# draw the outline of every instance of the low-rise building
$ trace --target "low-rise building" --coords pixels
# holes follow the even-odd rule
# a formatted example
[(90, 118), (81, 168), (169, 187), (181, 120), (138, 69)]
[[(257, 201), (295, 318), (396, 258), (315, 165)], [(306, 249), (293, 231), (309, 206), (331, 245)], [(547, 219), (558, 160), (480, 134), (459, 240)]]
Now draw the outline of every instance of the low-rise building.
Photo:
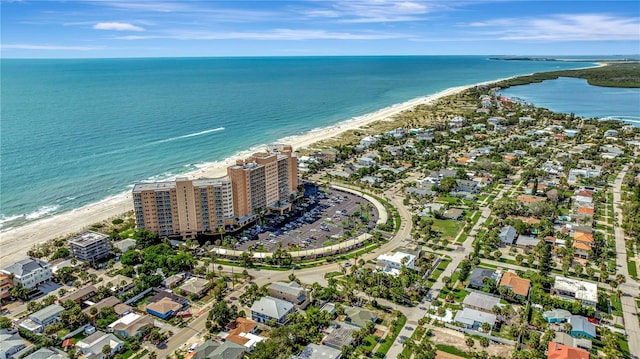
[(18, 333), (0, 333), (0, 359), (13, 359), (15, 354), (26, 348), (27, 341), (23, 340)]
[(8, 274), (0, 272), (0, 300), (8, 297), (11, 296), (11, 291), (13, 287), (13, 282), (11, 278)]
[(358, 307), (344, 306), (344, 312), (346, 316), (345, 321), (353, 325), (360, 327), (364, 327), (367, 322), (371, 322), (375, 323), (378, 319), (378, 315), (376, 312), (368, 310), (363, 308)]
[(154, 325), (154, 320), (150, 316), (133, 313), (129, 313), (109, 325), (108, 329), (119, 337), (125, 339), (129, 337), (139, 337), (149, 331)]
[(482, 289), (484, 286), (484, 281), (486, 277), (492, 280), (497, 281), (499, 277), (499, 273), (491, 269), (481, 268), (479, 267), (474, 269), (469, 277), (469, 281), (468, 288), (475, 289)]
[(183, 308), (182, 304), (175, 301), (168, 297), (164, 297), (157, 301), (149, 304), (146, 307), (146, 312), (150, 314), (158, 317), (163, 319), (167, 319), (174, 315)]
[(274, 320), (280, 325), (287, 323), (287, 316), (295, 310), (293, 303), (269, 296), (265, 296), (254, 302), (251, 308), (252, 319), (259, 323), (266, 323), (272, 320)]
[(457, 312), (454, 321), (463, 324), (464, 328), (477, 330), (485, 323), (489, 324), (492, 329), (495, 325), (495, 323), (497, 318), (495, 314), (485, 312), (469, 308), (464, 308)]
[(482, 311), (492, 313), (494, 306), (501, 306), (500, 302), (500, 298), (476, 292), (472, 292), (464, 298), (462, 305), (465, 307)]
[(597, 286), (596, 284), (565, 277), (561, 276), (556, 276), (551, 292), (556, 295), (562, 298), (574, 300), (579, 302), (584, 305), (593, 307), (595, 308), (598, 300), (597, 291)]
[(377, 257), (378, 267), (382, 268), (384, 272), (389, 274), (396, 275), (400, 274), (400, 268), (405, 267), (411, 269), (415, 269), (415, 264), (416, 256), (412, 254), (397, 251), (390, 254), (382, 254)]
[(294, 304), (297, 308), (304, 309), (306, 308), (310, 301), (310, 292), (296, 282), (285, 283), (281, 282), (274, 282), (268, 288), (270, 296), (290, 302)]
[(588, 339), (580, 338), (576, 338), (566, 333), (562, 332), (556, 332), (555, 337), (553, 341), (554, 342), (568, 346), (586, 350), (590, 351), (592, 347), (592, 341)]
[(61, 306), (56, 304), (52, 304), (36, 312), (29, 315), (29, 318), (21, 322), (19, 326), (29, 331), (39, 333), (43, 331), (46, 327), (59, 321), (60, 319), (60, 315), (65, 309)]
[(596, 339), (596, 329), (594, 324), (588, 321), (588, 319), (582, 316), (577, 315), (573, 315), (568, 318), (568, 321), (571, 325), (571, 330), (570, 332), (571, 336), (576, 337), (592, 339)]
[(98, 260), (108, 257), (111, 251), (109, 236), (104, 234), (92, 231), (86, 231), (72, 238), (68, 242), (69, 247), (73, 257), (80, 261), (87, 262), (94, 264)]
[[(76, 349), (85, 355), (85, 357), (92, 359), (104, 359), (112, 357), (123, 349), (124, 343), (113, 334), (96, 331), (95, 333), (84, 339), (76, 343)], [(109, 346), (111, 348), (109, 355), (104, 355), (102, 351), (105, 346)]]
[(562, 323), (567, 321), (571, 315), (572, 314), (568, 311), (563, 309), (554, 309), (547, 311), (543, 312), (543, 318), (549, 323)]
[(506, 226), (501, 229), (501, 230), (499, 234), (499, 238), (502, 244), (505, 245), (513, 245), (518, 234), (516, 230), (513, 226)]
[(205, 279), (196, 277), (192, 277), (187, 280), (178, 288), (187, 295), (192, 295), (198, 298), (200, 298), (205, 295), (210, 287), (210, 282)]
[(244, 357), (246, 353), (246, 348), (243, 346), (230, 341), (226, 341), (222, 343), (214, 342), (210, 340), (206, 340), (203, 344), (197, 347), (190, 359), (239, 359)]
[(91, 285), (88, 285), (72, 292), (67, 294), (64, 296), (58, 299), (58, 303), (62, 304), (68, 300), (75, 302), (77, 304), (79, 304), (86, 300), (95, 295), (97, 290), (95, 286)]
[(510, 272), (504, 272), (502, 275), (499, 286), (502, 287), (506, 287), (512, 290), (515, 295), (519, 297), (526, 298), (529, 292), (531, 281), (528, 279), (522, 278), (514, 273)]
[(354, 340), (353, 333), (361, 329), (361, 328), (356, 326), (349, 323), (337, 323), (328, 328), (328, 334), (323, 340), (323, 344), (332, 348), (336, 349), (341, 350), (343, 346), (352, 344)]
[(13, 274), (13, 284), (15, 285), (19, 284), (28, 289), (33, 289), (39, 285), (51, 280), (52, 274), (50, 267), (48, 263), (36, 258), (28, 258), (19, 261), (12, 265), (2, 270), (3, 273), (8, 274)]
[(48, 347), (43, 347), (27, 356), (22, 359), (65, 359), (69, 358), (67, 354), (58, 350), (54, 348)]
[(128, 238), (113, 243), (113, 247), (118, 248), (118, 249), (121, 253), (125, 253), (130, 250), (135, 248), (136, 244), (136, 240), (129, 238)]
[(239, 317), (233, 322), (226, 326), (229, 330), (224, 339), (246, 347), (249, 351), (253, 351), (256, 344), (266, 339), (265, 338), (257, 334), (258, 328), (258, 323), (250, 319)]
[(294, 356), (290, 359), (338, 359), (342, 358), (342, 354), (341, 350), (330, 347), (326, 345), (311, 343), (304, 348), (302, 352)]
[(591, 355), (587, 351), (580, 349), (553, 342), (549, 342), (547, 356), (548, 359), (589, 359)]

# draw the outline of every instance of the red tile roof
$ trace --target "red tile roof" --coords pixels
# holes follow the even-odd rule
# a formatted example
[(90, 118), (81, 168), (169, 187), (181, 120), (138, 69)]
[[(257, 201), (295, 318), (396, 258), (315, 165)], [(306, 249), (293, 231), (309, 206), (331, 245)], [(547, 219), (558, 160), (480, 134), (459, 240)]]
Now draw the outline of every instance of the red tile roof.
[(589, 359), (589, 352), (581, 349), (576, 348), (553, 342), (549, 342), (548, 353), (548, 359)]

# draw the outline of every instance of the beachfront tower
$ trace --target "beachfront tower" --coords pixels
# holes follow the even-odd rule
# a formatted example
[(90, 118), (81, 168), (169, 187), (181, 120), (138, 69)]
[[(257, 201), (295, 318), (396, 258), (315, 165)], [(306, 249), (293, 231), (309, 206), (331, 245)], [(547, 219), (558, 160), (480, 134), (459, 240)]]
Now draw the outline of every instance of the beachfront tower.
[(147, 229), (162, 236), (181, 236), (185, 238), (192, 238), (199, 233), (208, 232), (217, 232), (219, 228), (234, 224), (233, 204), (230, 179), (224, 178), (189, 180), (185, 178), (178, 178), (174, 181), (136, 184), (132, 192), (137, 225), (138, 229)]

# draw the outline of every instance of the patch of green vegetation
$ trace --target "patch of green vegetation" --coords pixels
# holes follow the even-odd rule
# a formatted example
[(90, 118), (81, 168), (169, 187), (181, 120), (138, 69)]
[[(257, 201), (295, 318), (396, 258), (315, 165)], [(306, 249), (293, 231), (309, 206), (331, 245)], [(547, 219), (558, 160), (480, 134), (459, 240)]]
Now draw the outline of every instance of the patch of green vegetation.
[(379, 347), (376, 353), (376, 357), (384, 357), (387, 353), (392, 345), (395, 341), (401, 330), (404, 326), (406, 322), (406, 316), (402, 315), (397, 319), (397, 324), (394, 328), (393, 333), (387, 336), (384, 341)]
[(438, 350), (451, 354), (459, 356), (463, 358), (471, 359), (472, 357), (469, 355), (464, 351), (457, 348), (453, 346), (442, 344), (437, 344), (436, 347)]
[(629, 260), (627, 263), (629, 275), (634, 278), (637, 278), (637, 269), (636, 262), (632, 260)]
[(514, 86), (540, 82), (547, 80), (556, 79), (559, 77), (585, 78), (590, 85), (606, 87), (636, 88), (640, 87), (640, 63), (611, 63), (606, 66), (593, 68), (536, 73), (528, 76), (524, 76), (499, 82), (497, 85), (502, 87), (509, 86)]
[(448, 220), (436, 219), (434, 217), (432, 229), (441, 232), (442, 238), (447, 239), (452, 241), (457, 235), (461, 228), (463, 227), (464, 223), (459, 221), (452, 220)]

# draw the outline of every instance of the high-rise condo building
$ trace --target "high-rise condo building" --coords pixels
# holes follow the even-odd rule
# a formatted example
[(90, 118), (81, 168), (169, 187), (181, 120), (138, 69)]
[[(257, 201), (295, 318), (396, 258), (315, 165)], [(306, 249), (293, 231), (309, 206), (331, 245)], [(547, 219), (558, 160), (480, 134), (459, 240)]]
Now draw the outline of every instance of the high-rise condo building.
[(137, 227), (147, 229), (162, 236), (171, 236), (194, 237), (197, 233), (208, 232), (217, 232), (219, 228), (235, 223), (233, 208), (231, 180), (224, 178), (189, 180), (185, 178), (178, 178), (174, 181), (136, 184), (132, 190)]
[(227, 169), (228, 178), (189, 180), (185, 178), (179, 178), (174, 181), (136, 184), (133, 189), (133, 199), (137, 225), (139, 229), (145, 228), (162, 236), (173, 236), (192, 237), (201, 232), (216, 232), (229, 226), (242, 226), (254, 219), (257, 214), (273, 209), (281, 211), (290, 207), (290, 196), (296, 194), (298, 185), (297, 158), (293, 156), (292, 146), (287, 145), (272, 145), (264, 152), (255, 153), (247, 159), (238, 161)]

